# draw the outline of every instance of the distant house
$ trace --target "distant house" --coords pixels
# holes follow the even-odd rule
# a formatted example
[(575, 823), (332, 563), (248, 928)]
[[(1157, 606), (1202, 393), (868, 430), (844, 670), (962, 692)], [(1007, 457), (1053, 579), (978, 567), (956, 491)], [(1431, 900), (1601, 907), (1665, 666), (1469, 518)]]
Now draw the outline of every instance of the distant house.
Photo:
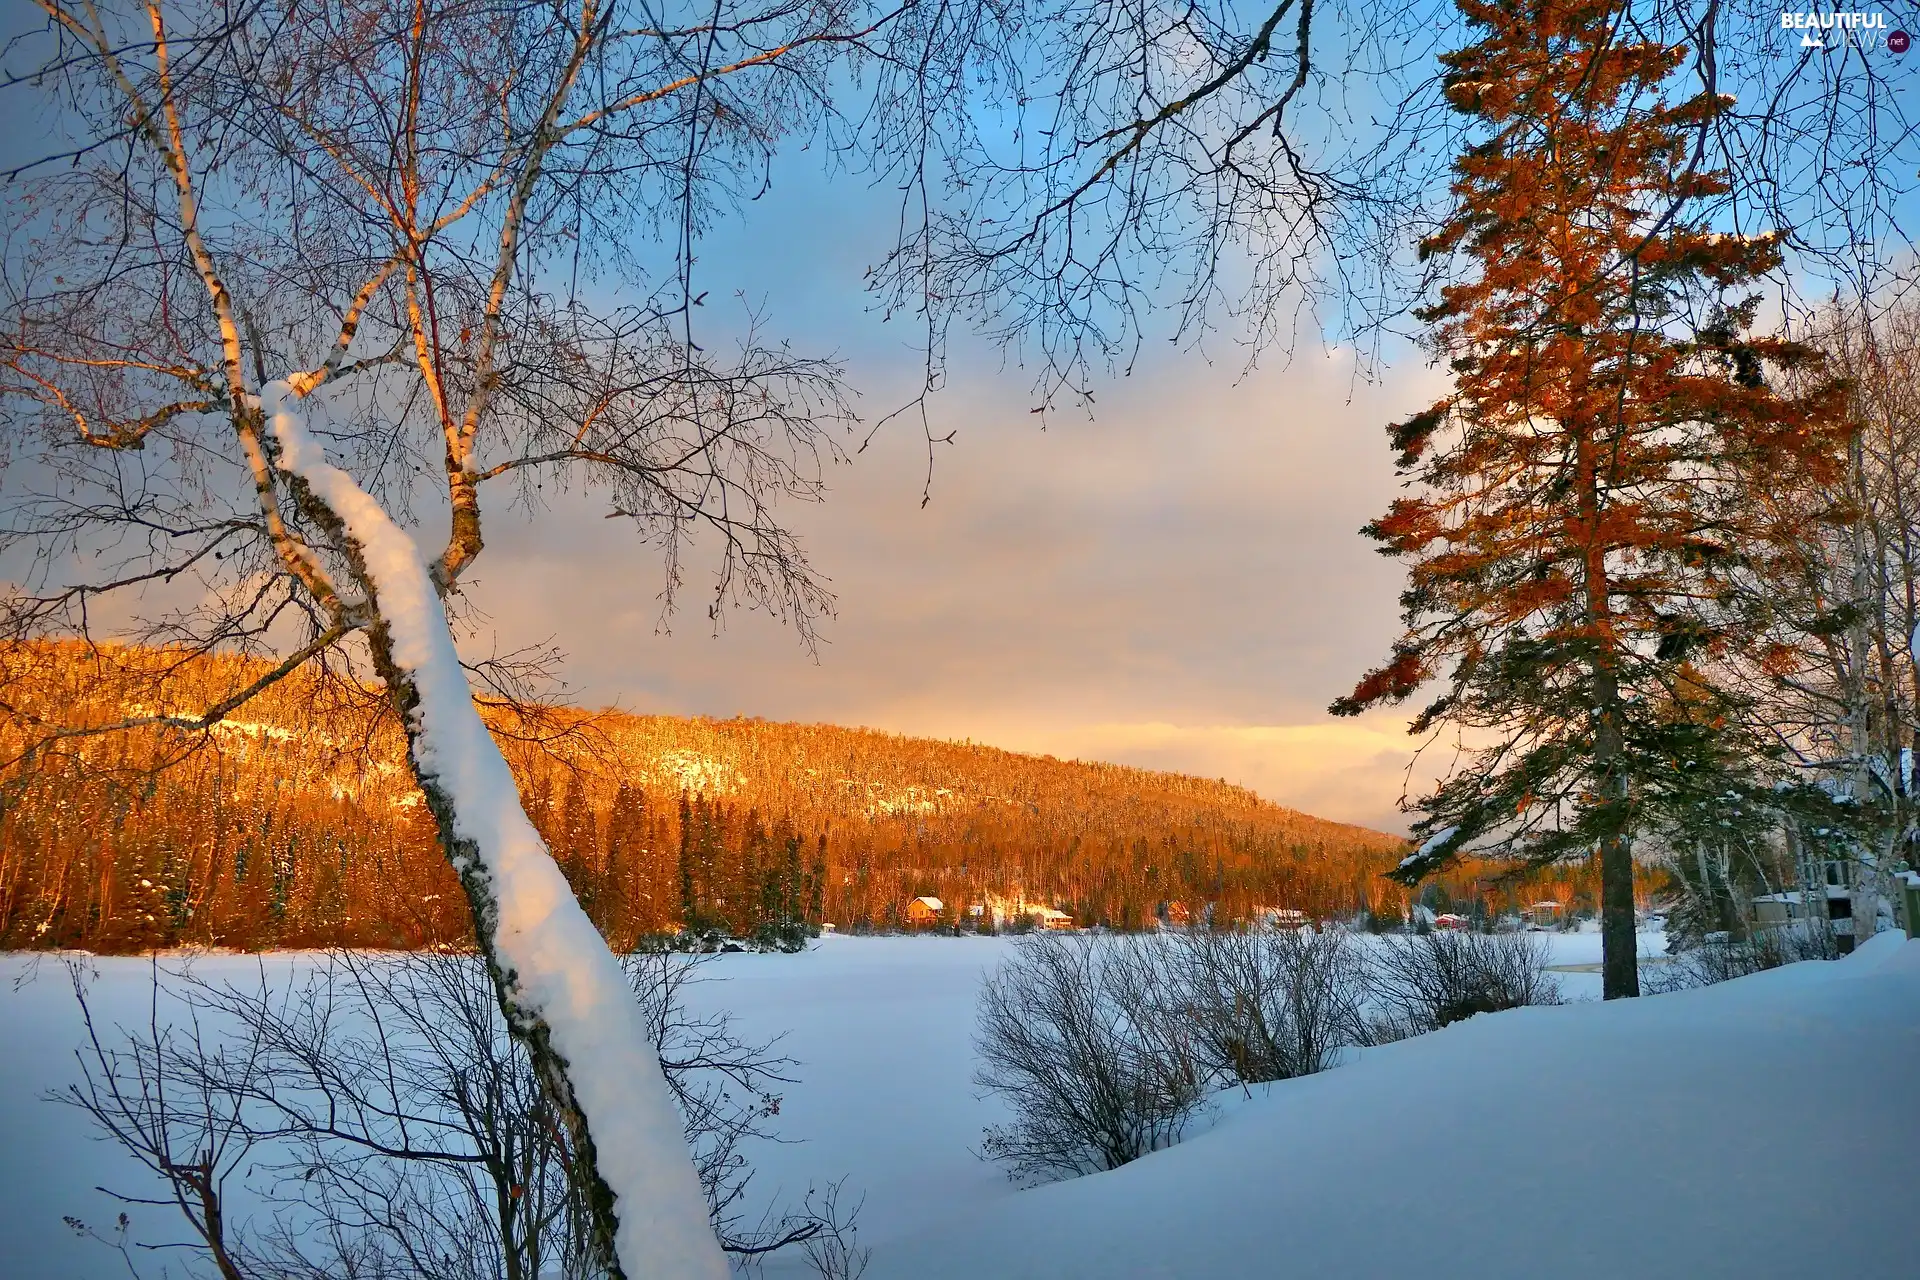
[(905, 914), (906, 922), (909, 927), (924, 927), (936, 924), (946, 908), (939, 898), (931, 896), (921, 896), (913, 899), (907, 906)]
[[(1758, 928), (1773, 928), (1807, 918), (1802, 892), (1796, 890), (1756, 896), (1752, 900), (1754, 926)], [(1827, 904), (1827, 919), (1833, 921), (1852, 920), (1852, 899), (1850, 887), (1830, 884), (1824, 887)]]
[(1433, 927), (1442, 930), (1463, 930), (1468, 928), (1470, 924), (1468, 918), (1455, 913), (1439, 913), (1433, 921)]
[(1531, 927), (1542, 929), (1557, 927), (1561, 918), (1562, 904), (1555, 900), (1543, 900), (1530, 904), (1525, 914)]
[(1256, 926), (1287, 930), (1301, 929), (1310, 926), (1312, 920), (1306, 913), (1298, 909), (1266, 906), (1257, 906), (1251, 909), (1250, 918)]
[(1019, 927), (1028, 922), (1035, 927), (1051, 929), (1071, 929), (1075, 927), (1071, 916), (1045, 904), (1027, 899), (1017, 891), (1010, 896), (1000, 896), (990, 892), (985, 895), (984, 910), (976, 914), (990, 915), (995, 928)]

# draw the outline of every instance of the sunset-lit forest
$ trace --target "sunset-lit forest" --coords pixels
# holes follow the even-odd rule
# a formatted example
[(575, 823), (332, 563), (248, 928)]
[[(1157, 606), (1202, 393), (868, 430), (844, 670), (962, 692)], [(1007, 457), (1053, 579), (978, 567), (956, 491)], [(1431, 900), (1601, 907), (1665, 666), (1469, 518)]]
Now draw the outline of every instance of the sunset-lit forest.
[[(954, 912), (991, 894), (1060, 906), (1079, 922), (1143, 927), (1164, 903), (1214, 904), (1217, 917), (1240, 918), (1257, 905), (1285, 905), (1321, 915), (1400, 909), (1405, 891), (1380, 876), (1405, 852), (1401, 839), (1288, 810), (1224, 782), (836, 727), (512, 708), (489, 707), (533, 816), (596, 922), (617, 946), (691, 926), (742, 934), (789, 919), (855, 929), (895, 927), (913, 895), (935, 894)], [(5, 653), (7, 787), (0, 817), (0, 937), (6, 945), (125, 951), (180, 944), (249, 947), (462, 945), (468, 938), (467, 908), (400, 757), (400, 734), (377, 697), (342, 681), (284, 680), (208, 736), (147, 727), (53, 740), (24, 771), (19, 755), (50, 724), (101, 726), (153, 714), (197, 714), (264, 669), (237, 658), (177, 662), (169, 653), (68, 645), (15, 647)], [(170, 703), (152, 701), (164, 673)]]

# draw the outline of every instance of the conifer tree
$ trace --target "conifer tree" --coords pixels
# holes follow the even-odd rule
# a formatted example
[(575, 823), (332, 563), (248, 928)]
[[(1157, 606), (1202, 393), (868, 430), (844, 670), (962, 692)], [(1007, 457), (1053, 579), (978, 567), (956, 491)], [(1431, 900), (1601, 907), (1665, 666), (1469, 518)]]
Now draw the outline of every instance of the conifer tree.
[(583, 778), (569, 771), (562, 791), (557, 829), (549, 842), (549, 848), (584, 908), (604, 934), (606, 928), (598, 890), (601, 870), (598, 859), (599, 839), (596, 819)]
[[(681, 906), (681, 927), (689, 932), (700, 928), (699, 896), (696, 881), (696, 849), (695, 812), (687, 792), (684, 788), (680, 793), (679, 854), (678, 865)], [(699, 807), (704, 810), (703, 802)]]
[(1463, 268), (1419, 318), (1455, 377), (1454, 393), (1389, 431), (1411, 493), (1363, 531), (1410, 565), (1402, 635), (1390, 659), (1331, 707), (1337, 715), (1404, 700), (1432, 680), (1443, 689), (1413, 720), (1414, 733), (1452, 726), (1473, 751), (1417, 808), (1420, 849), (1393, 874), (1411, 884), (1471, 849), (1536, 864), (1596, 855), (1602, 884), (1605, 996), (1637, 995), (1631, 841), (1668, 817), (1764, 790), (1751, 767), (1762, 745), (1741, 738), (1741, 705), (1708, 674), (1716, 655), (1744, 640), (1721, 603), (1728, 568), (1776, 533), (1740, 496), (1740, 478), (1778, 465), (1825, 466), (1845, 448), (1835, 383), (1799, 377), (1791, 394), (1768, 383), (1777, 370), (1818, 363), (1806, 347), (1750, 333), (1758, 303), (1751, 286), (1782, 263), (1779, 236), (1722, 234), (1711, 226), (1727, 177), (1695, 168), (1695, 142), (1730, 101), (1704, 92), (1670, 103), (1684, 49), (1641, 42), (1609, 0), (1458, 0), (1479, 39), (1445, 58), (1445, 96), (1477, 137), (1456, 161), (1453, 212), (1421, 249)]
[(640, 934), (657, 927), (652, 880), (646, 875), (650, 853), (650, 822), (643, 790), (624, 780), (619, 783), (607, 817), (605, 837), (606, 882), (611, 887), (606, 908), (610, 944), (619, 949), (632, 949)]

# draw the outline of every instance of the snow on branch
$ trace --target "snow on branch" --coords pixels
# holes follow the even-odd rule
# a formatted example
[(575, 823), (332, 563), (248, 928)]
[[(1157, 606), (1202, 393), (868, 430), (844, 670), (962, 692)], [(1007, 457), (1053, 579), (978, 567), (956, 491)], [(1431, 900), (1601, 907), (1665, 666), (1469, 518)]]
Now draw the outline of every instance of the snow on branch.
[(413, 680), (420, 697), (409, 726), (423, 784), (438, 787), (449, 800), (460, 845), (455, 867), (465, 876), (478, 871), (490, 881), (499, 912), (493, 945), (527, 1012), (544, 1020), (591, 1128), (599, 1173), (616, 1198), (616, 1251), (628, 1276), (725, 1277), (728, 1268), (710, 1227), (702, 1191), (685, 1151), (682, 1125), (624, 974), (583, 910), (522, 808), (511, 771), (479, 716), (432, 575), (415, 542), (349, 474), (329, 463), (307, 429), (307, 418), (324, 413), (323, 405), (301, 399), (285, 381), (275, 381), (263, 388), (262, 407), (280, 449), (279, 466), (300, 481), (338, 517), (372, 584), (395, 664)]

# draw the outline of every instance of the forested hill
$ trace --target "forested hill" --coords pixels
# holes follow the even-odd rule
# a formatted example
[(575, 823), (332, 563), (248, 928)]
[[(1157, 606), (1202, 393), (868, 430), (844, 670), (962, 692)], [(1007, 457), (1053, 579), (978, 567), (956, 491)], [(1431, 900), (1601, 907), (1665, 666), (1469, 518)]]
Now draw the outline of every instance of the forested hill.
[[(533, 815), (592, 914), (616, 944), (693, 924), (747, 932), (767, 921), (795, 918), (887, 928), (915, 894), (934, 894), (956, 908), (993, 894), (1061, 907), (1083, 922), (1143, 925), (1161, 902), (1212, 902), (1228, 916), (1271, 904), (1330, 914), (1366, 904), (1405, 847), (1400, 838), (1308, 816), (1219, 781), (840, 727), (499, 706), (488, 708)], [(288, 678), (203, 735), (149, 727), (60, 740), (18, 759), (51, 725), (101, 725), (155, 713), (195, 713), (262, 674), (260, 663), (70, 645), (17, 646), (0, 654), (6, 775), (0, 813), (0, 944), (122, 950), (186, 943), (244, 947), (458, 945), (469, 933), (463, 901), (402, 762), (399, 730), (375, 694), (346, 682)]]

